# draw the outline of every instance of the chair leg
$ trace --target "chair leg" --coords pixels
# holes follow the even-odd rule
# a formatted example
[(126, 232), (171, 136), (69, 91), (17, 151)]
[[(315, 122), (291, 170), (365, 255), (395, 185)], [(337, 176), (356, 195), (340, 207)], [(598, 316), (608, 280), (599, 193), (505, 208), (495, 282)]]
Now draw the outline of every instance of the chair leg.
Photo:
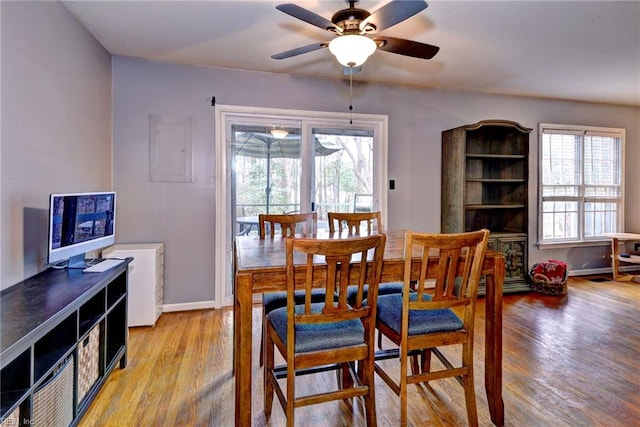
[(408, 383), (407, 379), (408, 371), (407, 364), (408, 360), (401, 355), (400, 358), (401, 363), (400, 370), (400, 416), (400, 426), (407, 426), (407, 387)]
[(264, 362), (263, 357), (264, 346), (265, 336), (266, 326), (265, 328), (266, 322), (266, 315), (263, 308), (262, 316), (261, 331), (260, 347), (259, 360), (259, 366), (262, 367)]
[(468, 422), (470, 427), (477, 427), (478, 425), (477, 411), (475, 394), (473, 377), (470, 375), (465, 375), (463, 381), (465, 393), (465, 398), (468, 418)]
[(375, 397), (375, 389), (374, 360), (366, 360), (362, 365), (362, 370), (361, 375), (362, 381), (368, 388), (368, 393), (364, 396), (365, 404), (366, 421), (368, 427), (376, 427), (377, 423)]
[(267, 333), (263, 333), (263, 340), (266, 340), (266, 350), (265, 348), (266, 358), (263, 371), (264, 393), (264, 411), (266, 419), (270, 417), (272, 408), (274, 391), (274, 386), (271, 381), (270, 376), (270, 372), (274, 367), (274, 345), (271, 339), (269, 338)]
[[(286, 381), (287, 385), (286, 400), (286, 405), (285, 412), (287, 420), (286, 421), (286, 427), (294, 427), (294, 423), (295, 409), (294, 405), (295, 401), (295, 372), (289, 369), (287, 373), (287, 377)], [(293, 363), (292, 361), (287, 363)]]
[(344, 380), (344, 366), (341, 365), (337, 370), (336, 368), (336, 375), (337, 387), (338, 389), (342, 389), (344, 388), (343, 384)]
[(407, 416), (407, 385), (405, 381), (405, 385), (401, 386), (400, 395), (400, 407), (401, 405), (400, 411), (401, 415), (400, 420), (400, 426), (404, 426), (403, 427), (408, 425)]
[[(337, 387), (338, 390), (346, 389), (354, 387), (354, 383), (351, 374), (351, 369), (348, 363), (341, 363), (339, 367), (336, 369)], [(344, 398), (343, 401), (346, 405), (350, 404), (350, 398)]]
[(416, 374), (420, 373), (420, 369), (419, 365), (418, 356), (416, 355), (412, 355), (411, 357), (410, 355), (411, 367), (411, 371), (412, 375), (416, 375)]
[(347, 363), (342, 363), (336, 371), (338, 388), (341, 389), (353, 387), (353, 381), (351, 377), (350, 368)]
[[(424, 373), (430, 372), (431, 362), (431, 353), (432, 355), (431, 349), (423, 349), (423, 350), (420, 356), (421, 358), (421, 372)], [(425, 380), (425, 384), (427, 383)]]
[(469, 427), (478, 427), (478, 421), (476, 401), (474, 384), (473, 361), (473, 347), (468, 344), (463, 344), (463, 364), (467, 369), (467, 373), (463, 378), (463, 385), (465, 393), (465, 399), (468, 418)]

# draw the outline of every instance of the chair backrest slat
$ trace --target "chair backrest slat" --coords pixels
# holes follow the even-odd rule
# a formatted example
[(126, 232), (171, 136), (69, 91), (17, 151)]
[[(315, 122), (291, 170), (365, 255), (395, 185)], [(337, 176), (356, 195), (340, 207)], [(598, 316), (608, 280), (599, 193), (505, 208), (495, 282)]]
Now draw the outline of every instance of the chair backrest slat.
[[(375, 302), (382, 269), (382, 261), (386, 239), (385, 234), (377, 234), (366, 237), (354, 237), (347, 239), (319, 239), (299, 237), (290, 237), (286, 239), (288, 310), (296, 323), (327, 323), (356, 318), (364, 318), (370, 314), (371, 300)], [(325, 301), (321, 312), (311, 311), (311, 289), (318, 286), (319, 276), (325, 291)], [(300, 287), (301, 277), (304, 281), (305, 297), (304, 309), (294, 312), (296, 283)], [(358, 285), (360, 296), (354, 305), (349, 305), (346, 298), (347, 286)], [(295, 253), (302, 253), (306, 255), (304, 264), (295, 264)], [(368, 305), (362, 305), (365, 283), (369, 286), (367, 295)], [(333, 297), (338, 294), (337, 302)]]
[[(484, 229), (479, 231), (453, 234), (431, 234), (408, 231), (405, 237), (405, 288), (410, 285), (411, 259), (421, 258), (419, 279), (414, 288), (418, 295), (415, 303), (409, 304), (416, 309), (420, 307), (441, 308), (454, 307), (467, 304), (471, 298), (475, 299), (481, 276), (484, 257), (489, 231)], [(437, 266), (429, 266), (429, 256), (438, 256)], [(435, 287), (426, 287), (428, 277), (435, 278)], [(423, 294), (430, 294), (432, 302), (423, 303)], [(433, 267), (435, 271), (428, 270)]]

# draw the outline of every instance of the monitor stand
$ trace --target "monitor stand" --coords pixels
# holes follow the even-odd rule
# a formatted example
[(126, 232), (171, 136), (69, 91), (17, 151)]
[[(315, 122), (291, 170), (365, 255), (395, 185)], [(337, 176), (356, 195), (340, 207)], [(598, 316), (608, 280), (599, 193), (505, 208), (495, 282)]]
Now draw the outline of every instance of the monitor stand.
[(84, 269), (90, 266), (85, 262), (85, 253), (84, 253), (70, 257), (67, 264), (67, 268), (70, 269)]

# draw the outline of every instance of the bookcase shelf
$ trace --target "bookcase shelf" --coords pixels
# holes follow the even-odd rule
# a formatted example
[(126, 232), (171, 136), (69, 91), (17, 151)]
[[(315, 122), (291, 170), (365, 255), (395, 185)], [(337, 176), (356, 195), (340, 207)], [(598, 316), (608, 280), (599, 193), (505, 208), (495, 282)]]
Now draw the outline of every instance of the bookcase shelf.
[[(2, 291), (0, 295), (0, 315), (2, 326), (0, 341), (0, 423), (19, 421), (20, 425), (29, 425), (36, 421), (45, 422), (47, 410), (40, 406), (43, 400), (53, 401), (51, 411), (62, 411), (69, 415), (72, 426), (77, 424), (111, 371), (119, 364), (123, 369), (126, 365), (127, 333), (126, 319), (127, 293), (127, 266), (132, 260), (128, 259), (121, 264), (103, 273), (83, 273), (78, 270), (50, 269)], [(79, 396), (79, 384), (83, 379), (79, 376), (87, 359), (99, 363), (97, 378), (92, 377), (93, 382), (83, 387), (93, 392)], [(89, 348), (94, 354), (80, 353), (91, 339), (95, 345)]]
[(491, 250), (504, 253), (507, 260), (507, 269), (504, 286), (504, 292), (529, 290), (526, 282), (528, 215), (528, 165), (530, 129), (515, 122), (503, 120), (487, 120), (444, 131), (442, 135), (442, 182), (441, 231), (447, 233), (470, 231), (485, 228), (491, 231), (489, 246)]

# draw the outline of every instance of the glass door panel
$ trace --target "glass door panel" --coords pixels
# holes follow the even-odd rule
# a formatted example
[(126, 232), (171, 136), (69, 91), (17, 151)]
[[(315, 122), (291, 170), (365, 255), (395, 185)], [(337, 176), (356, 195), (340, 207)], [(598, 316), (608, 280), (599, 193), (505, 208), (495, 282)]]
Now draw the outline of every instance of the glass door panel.
[(284, 125), (231, 123), (231, 142), (230, 146), (232, 216), (234, 235), (258, 234), (258, 215), (266, 213), (291, 213), (300, 211), (302, 139), (299, 126)]
[(314, 199), (319, 221), (327, 221), (327, 212), (333, 211), (340, 212), (361, 212), (374, 210), (374, 132), (370, 129), (322, 128), (312, 128), (313, 138), (324, 147), (325, 152), (329, 150), (333, 152), (319, 155), (316, 148), (314, 171)]

